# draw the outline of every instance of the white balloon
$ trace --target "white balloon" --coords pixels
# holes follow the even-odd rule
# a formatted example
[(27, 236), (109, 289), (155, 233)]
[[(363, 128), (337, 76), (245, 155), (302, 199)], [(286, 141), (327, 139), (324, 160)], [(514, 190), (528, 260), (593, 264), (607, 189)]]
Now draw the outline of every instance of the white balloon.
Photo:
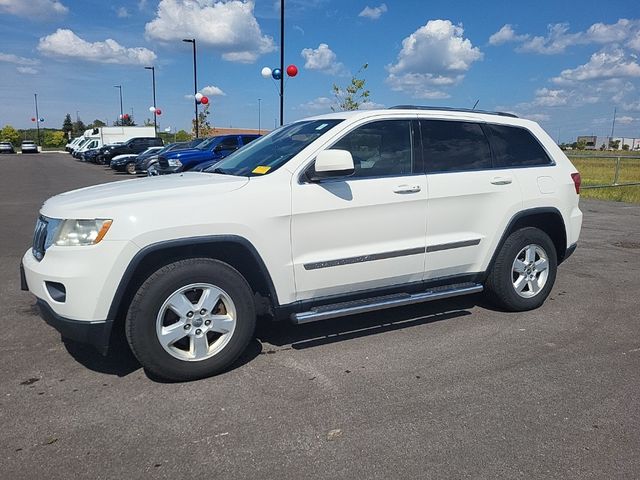
[(198, 92), (197, 94), (196, 92), (195, 99), (199, 102), (203, 97), (202, 93)]
[(149, 110), (151, 113), (155, 112), (156, 108), (157, 107), (151, 106), (150, 105)]
[(272, 69), (268, 67), (264, 67), (261, 71), (261, 75), (265, 78), (270, 78), (272, 74)]

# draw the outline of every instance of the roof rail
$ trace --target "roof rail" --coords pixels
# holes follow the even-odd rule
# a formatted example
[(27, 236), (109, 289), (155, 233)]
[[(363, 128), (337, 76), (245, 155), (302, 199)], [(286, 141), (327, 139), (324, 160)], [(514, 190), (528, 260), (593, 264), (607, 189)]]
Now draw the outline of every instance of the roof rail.
[(415, 109), (419, 110), (442, 111), (460, 112), (471, 113), (475, 113), (504, 116), (506, 117), (519, 118), (515, 114), (503, 112), (495, 112), (491, 111), (477, 110), (466, 108), (443, 107), (429, 106), (403, 105), (393, 106), (388, 109)]

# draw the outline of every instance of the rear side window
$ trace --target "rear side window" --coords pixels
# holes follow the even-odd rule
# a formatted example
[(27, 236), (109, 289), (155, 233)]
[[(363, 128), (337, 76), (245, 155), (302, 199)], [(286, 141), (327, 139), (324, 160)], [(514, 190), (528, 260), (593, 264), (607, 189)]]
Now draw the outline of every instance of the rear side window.
[(494, 157), (494, 167), (499, 168), (548, 165), (553, 163), (541, 145), (529, 131), (523, 128), (500, 125), (484, 125), (488, 132)]
[(467, 122), (435, 120), (421, 120), (423, 153), (427, 172), (432, 173), (488, 169), (492, 167), (491, 154), (488, 141), (480, 125), (475, 123)]
[(241, 136), (243, 145), (245, 145), (256, 139), (257, 138), (259, 138), (255, 136)]

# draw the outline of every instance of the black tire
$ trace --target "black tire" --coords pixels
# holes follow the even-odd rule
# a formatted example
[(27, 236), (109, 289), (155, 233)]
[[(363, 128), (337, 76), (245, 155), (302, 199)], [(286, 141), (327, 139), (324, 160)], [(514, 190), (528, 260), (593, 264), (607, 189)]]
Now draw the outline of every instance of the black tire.
[[(242, 275), (229, 265), (220, 261), (207, 258), (192, 258), (178, 261), (164, 266), (147, 278), (135, 295), (129, 308), (125, 324), (126, 337), (135, 356), (146, 370), (156, 376), (173, 381), (182, 381), (198, 379), (218, 374), (228, 368), (243, 352), (254, 335), (256, 316), (252, 290)], [(161, 306), (175, 292), (181, 288), (195, 283), (204, 283), (211, 284), (223, 290), (233, 302), (236, 313), (236, 323), (230, 339), (222, 349), (211, 357), (196, 361), (183, 360), (173, 356), (161, 345), (156, 332), (156, 325)]]
[[(485, 284), (485, 289), (488, 299), (498, 307), (508, 311), (525, 311), (535, 309), (542, 305), (548, 296), (555, 281), (557, 270), (557, 254), (554, 243), (546, 233), (539, 229), (532, 227), (526, 227), (511, 233), (500, 249)], [(541, 247), (548, 260), (548, 271), (545, 283), (536, 294), (530, 290), (530, 286), (524, 286), (528, 291), (522, 293), (534, 295), (526, 298), (517, 293), (514, 283), (518, 276), (513, 270), (514, 263), (519, 253), (529, 245)], [(542, 275), (533, 271), (532, 275)]]
[(125, 165), (125, 170), (128, 174), (135, 175), (136, 173), (136, 167), (135, 162), (130, 162)]

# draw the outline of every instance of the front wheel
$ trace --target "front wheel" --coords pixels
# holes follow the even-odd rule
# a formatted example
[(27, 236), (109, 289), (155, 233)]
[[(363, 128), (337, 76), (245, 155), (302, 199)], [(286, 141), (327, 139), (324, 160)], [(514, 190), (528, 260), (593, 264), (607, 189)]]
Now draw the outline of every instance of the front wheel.
[(213, 259), (197, 258), (177, 261), (159, 269), (146, 280), (133, 298), (125, 323), (127, 338), (133, 352), (144, 368), (158, 377), (178, 381), (197, 379), (217, 374), (229, 367), (243, 352), (254, 335), (256, 316), (252, 292), (242, 275), (227, 264)]
[(534, 309), (542, 305), (548, 296), (552, 288), (556, 277), (557, 267), (557, 256), (555, 245), (546, 233), (539, 229), (532, 227), (526, 227), (512, 233), (503, 244), (498, 254), (485, 284), (486, 291), (491, 301), (501, 308), (510, 311), (524, 311)]
[(136, 173), (136, 166), (134, 162), (130, 162), (126, 164), (125, 168), (126, 172), (132, 175), (135, 175)]

